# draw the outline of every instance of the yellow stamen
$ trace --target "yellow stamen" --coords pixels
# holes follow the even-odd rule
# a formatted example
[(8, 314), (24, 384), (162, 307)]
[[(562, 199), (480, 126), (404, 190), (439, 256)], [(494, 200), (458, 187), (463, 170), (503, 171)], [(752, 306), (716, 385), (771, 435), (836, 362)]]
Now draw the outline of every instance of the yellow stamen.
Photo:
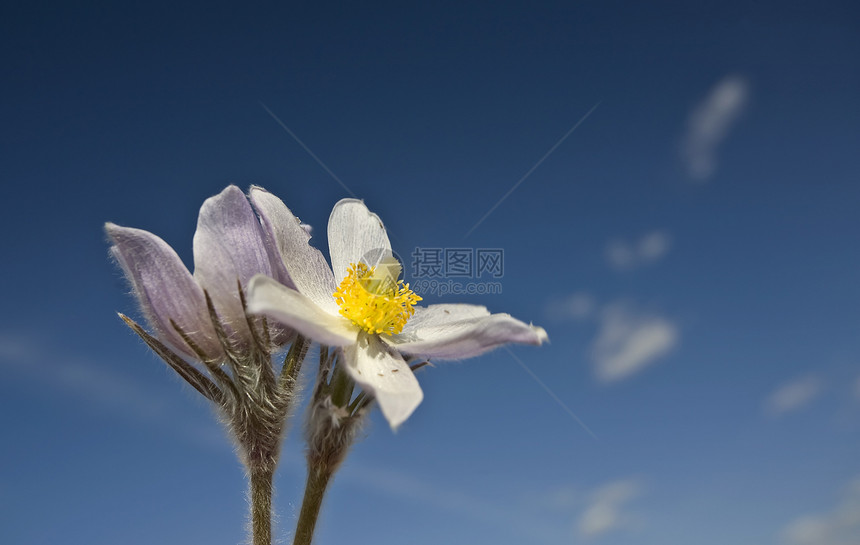
[(392, 263), (381, 262), (379, 267), (368, 267), (365, 263), (350, 264), (347, 275), (333, 294), (340, 307), (340, 314), (347, 318), (367, 332), (373, 334), (396, 334), (401, 332), (408, 319), (414, 314), (414, 306), (421, 298), (409, 289), (409, 285), (397, 280), (400, 270), (399, 264), (391, 257)]

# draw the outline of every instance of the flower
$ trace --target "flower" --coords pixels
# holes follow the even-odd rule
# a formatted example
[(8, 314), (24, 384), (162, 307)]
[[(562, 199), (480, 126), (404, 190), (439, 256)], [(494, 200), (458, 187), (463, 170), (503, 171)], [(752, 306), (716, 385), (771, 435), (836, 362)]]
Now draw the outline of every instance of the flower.
[[(145, 316), (158, 338), (186, 357), (222, 362), (227, 355), (224, 345), (218, 338), (218, 328), (222, 328), (233, 348), (245, 353), (255, 340), (244, 311), (242, 289), (256, 273), (271, 276), (286, 285), (292, 285), (265, 217), (258, 218), (242, 191), (233, 184), (202, 204), (193, 241), (194, 271), (192, 275), (172, 248), (159, 237), (147, 231), (106, 223), (105, 229), (112, 243), (111, 253), (124, 271)], [(271, 340), (277, 345), (283, 345), (290, 338), (285, 330), (271, 331)], [(214, 323), (207, 301), (207, 294), (216, 313), (220, 323)]]
[[(280, 325), (271, 326), (265, 318), (247, 315), (244, 291), (252, 276), (263, 275), (292, 286), (265, 210), (254, 210), (245, 195), (235, 186), (229, 186), (219, 194), (206, 200), (201, 208), (193, 241), (194, 273), (190, 273), (174, 250), (160, 238), (146, 231), (107, 223), (105, 229), (112, 243), (111, 253), (124, 271), (154, 335), (121, 314), (124, 321), (146, 344), (195, 389), (215, 404), (225, 425), (235, 441), (240, 459), (246, 467), (250, 485), (251, 543), (271, 544), (271, 508), (272, 484), (286, 425), (299, 383), (297, 379), (310, 342)], [(293, 341), (277, 376), (272, 361), (273, 353)], [(300, 230), (305, 231), (296, 218), (290, 218)]]
[(248, 288), (248, 312), (255, 314), (265, 314), (323, 345), (342, 347), (346, 369), (352, 379), (376, 399), (393, 430), (406, 420), (423, 399), (423, 392), (403, 355), (439, 359), (460, 359), (474, 356), (507, 343), (539, 345), (548, 338), (542, 328), (523, 323), (507, 314), (490, 314), (484, 306), (460, 304), (440, 304), (421, 307), (414, 305), (420, 298), (399, 280), (400, 265), (392, 256), (390, 241), (381, 220), (358, 199), (345, 199), (335, 204), (327, 227), (332, 268), (319, 251), (309, 245), (309, 236), (279, 198), (259, 188), (251, 188), (250, 200), (269, 222), (294, 288), (262, 275), (252, 278)]
[[(147, 345), (196, 390), (216, 404), (226, 425), (240, 447), (239, 454), (251, 473), (273, 471), (278, 459), (283, 432), (298, 383), (297, 378), (310, 343), (292, 330), (247, 313), (244, 290), (254, 275), (265, 275), (287, 285), (292, 285), (265, 210), (254, 210), (243, 192), (234, 185), (202, 203), (193, 242), (194, 274), (190, 273), (174, 250), (160, 238), (144, 230), (106, 224), (106, 231), (112, 243), (111, 252), (126, 274), (154, 336), (126, 316), (120, 315), (126, 323)], [(292, 343), (278, 374), (273, 364), (272, 355)], [(306, 228), (291, 218), (303, 233)], [(203, 364), (202, 368), (193, 365), (193, 360)]]

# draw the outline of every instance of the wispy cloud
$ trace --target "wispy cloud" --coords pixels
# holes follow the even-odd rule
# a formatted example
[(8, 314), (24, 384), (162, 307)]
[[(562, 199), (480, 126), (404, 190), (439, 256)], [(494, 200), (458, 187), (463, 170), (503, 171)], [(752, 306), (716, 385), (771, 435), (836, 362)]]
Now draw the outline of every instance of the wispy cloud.
[(593, 492), (586, 507), (577, 521), (576, 530), (579, 535), (585, 538), (594, 538), (607, 533), (628, 527), (634, 522), (635, 517), (626, 511), (628, 504), (642, 494), (642, 486), (637, 480), (631, 479), (613, 481), (602, 486)]
[(539, 507), (559, 512), (568, 512), (572, 509), (577, 508), (581, 501), (582, 492), (572, 485), (563, 485), (554, 488), (542, 494), (529, 498), (529, 503), (538, 505)]
[(775, 417), (807, 407), (822, 392), (825, 382), (817, 376), (809, 375), (786, 382), (778, 386), (765, 400), (763, 409), (766, 415)]
[(628, 270), (656, 262), (665, 256), (670, 250), (672, 241), (670, 235), (663, 231), (654, 231), (643, 236), (637, 241), (630, 242), (618, 239), (610, 241), (605, 248), (605, 257), (610, 267), (616, 270)]
[(361, 464), (349, 463), (349, 471), (344, 471), (341, 478), (396, 498), (444, 512), (466, 517), (477, 523), (484, 524), (496, 530), (502, 528), (520, 535), (530, 542), (558, 543), (559, 530), (542, 518), (537, 518), (503, 502), (490, 501), (453, 486), (434, 481), (423, 479), (410, 472)]
[(716, 170), (718, 148), (725, 139), (747, 103), (749, 95), (749, 85), (746, 79), (738, 75), (731, 75), (722, 79), (696, 107), (690, 115), (685, 135), (682, 144), (681, 154), (689, 175), (695, 180), (704, 181), (710, 178)]
[(579, 321), (590, 318), (593, 314), (596, 308), (596, 303), (594, 298), (590, 294), (583, 292), (579, 292), (569, 295), (552, 299), (545, 305), (545, 312), (548, 318), (555, 321), (562, 321), (571, 319)]
[(391, 497), (435, 510), (463, 516), (477, 523), (519, 535), (531, 543), (561, 543), (563, 536), (571, 536), (576, 543), (582, 539), (597, 538), (612, 532), (634, 529), (643, 518), (632, 509), (632, 505), (646, 490), (640, 478), (617, 479), (600, 485), (590, 490), (566, 485), (528, 495), (519, 503), (501, 502), (475, 495), (454, 485), (427, 480), (407, 471), (350, 462), (348, 470), (343, 472), (342, 479), (356, 485), (364, 486)]
[(604, 308), (601, 313), (599, 330), (596, 338), (592, 345), (591, 352), (596, 377), (603, 382), (610, 382), (626, 378), (654, 363), (673, 349), (679, 341), (679, 331), (677, 326), (666, 318), (637, 311), (628, 305), (620, 304), (612, 304)]
[[(46, 395), (55, 395), (59, 392), (132, 420), (149, 424), (201, 445), (222, 448), (229, 445), (215, 423), (204, 423), (181, 416), (183, 411), (173, 406), (163, 395), (145, 388), (118, 372), (85, 357), (64, 355), (58, 357), (48, 348), (29, 337), (22, 335), (0, 334), (0, 364), (19, 377), (31, 383), (36, 390)], [(162, 364), (152, 357), (154, 366)], [(184, 384), (179, 380), (175, 380), (180, 386)]]
[(0, 335), (0, 363), (7, 365), (21, 366), (26, 364), (36, 353), (35, 343), (23, 335), (17, 335), (3, 331)]
[(805, 515), (794, 520), (782, 530), (782, 542), (791, 545), (855, 545), (860, 542), (860, 477), (853, 480), (846, 488), (840, 501), (829, 512)]

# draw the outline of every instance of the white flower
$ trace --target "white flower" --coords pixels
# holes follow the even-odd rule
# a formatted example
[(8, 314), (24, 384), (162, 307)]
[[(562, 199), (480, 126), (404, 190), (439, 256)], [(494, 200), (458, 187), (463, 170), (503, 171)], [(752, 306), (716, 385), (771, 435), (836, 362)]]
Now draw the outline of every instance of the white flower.
[(382, 221), (359, 200), (346, 198), (336, 204), (329, 219), (328, 234), (332, 269), (319, 251), (309, 245), (309, 236), (283, 202), (263, 189), (251, 188), (250, 199), (273, 234), (295, 289), (285, 286), (269, 277), (258, 275), (251, 280), (248, 291), (248, 311), (267, 315), (324, 345), (343, 347), (347, 371), (355, 382), (375, 397), (393, 429), (406, 420), (423, 399), (422, 390), (402, 354), (438, 359), (460, 359), (474, 356), (507, 343), (541, 344), (548, 337), (542, 328), (523, 323), (506, 314), (490, 314), (485, 307), (461, 304), (445, 304), (415, 307), (418, 297), (399, 280), (400, 266), (391, 256), (391, 246)]

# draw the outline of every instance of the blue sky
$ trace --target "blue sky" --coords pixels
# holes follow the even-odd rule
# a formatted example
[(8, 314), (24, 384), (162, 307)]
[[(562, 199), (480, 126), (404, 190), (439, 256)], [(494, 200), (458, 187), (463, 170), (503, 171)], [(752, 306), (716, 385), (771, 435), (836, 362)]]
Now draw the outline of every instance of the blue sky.
[[(200, 204), (228, 184), (265, 186), (317, 229), (314, 241), (325, 250), (325, 223), (334, 202), (355, 193), (383, 218), (401, 257), (419, 248), (502, 248), (505, 267), (501, 294), (425, 296), (425, 300), (476, 303), (546, 327), (552, 342), (542, 348), (518, 347), (420, 372), (425, 401), (396, 435), (377, 412), (329, 492), (317, 543), (671, 544), (846, 545), (860, 542), (860, 445), (860, 158), (860, 23), (851, 3), (724, 2), (690, 6), (671, 3), (578, 2), (351, 6), (326, 3), (227, 5), (23, 5), (1, 8), (0, 39), (4, 82), (0, 104), (0, 166), (6, 197), (0, 201), (1, 267), (0, 379), (0, 539), (18, 544), (240, 543), (244, 538), (245, 498), (242, 470), (209, 408), (147, 351), (114, 314), (137, 312), (121, 274), (108, 258), (103, 222), (146, 228), (166, 239), (191, 266), (191, 241)], [(277, 484), (278, 535), (287, 543), (304, 478), (299, 418), (288, 438)], [(269, 114), (279, 117), (306, 149)]]

